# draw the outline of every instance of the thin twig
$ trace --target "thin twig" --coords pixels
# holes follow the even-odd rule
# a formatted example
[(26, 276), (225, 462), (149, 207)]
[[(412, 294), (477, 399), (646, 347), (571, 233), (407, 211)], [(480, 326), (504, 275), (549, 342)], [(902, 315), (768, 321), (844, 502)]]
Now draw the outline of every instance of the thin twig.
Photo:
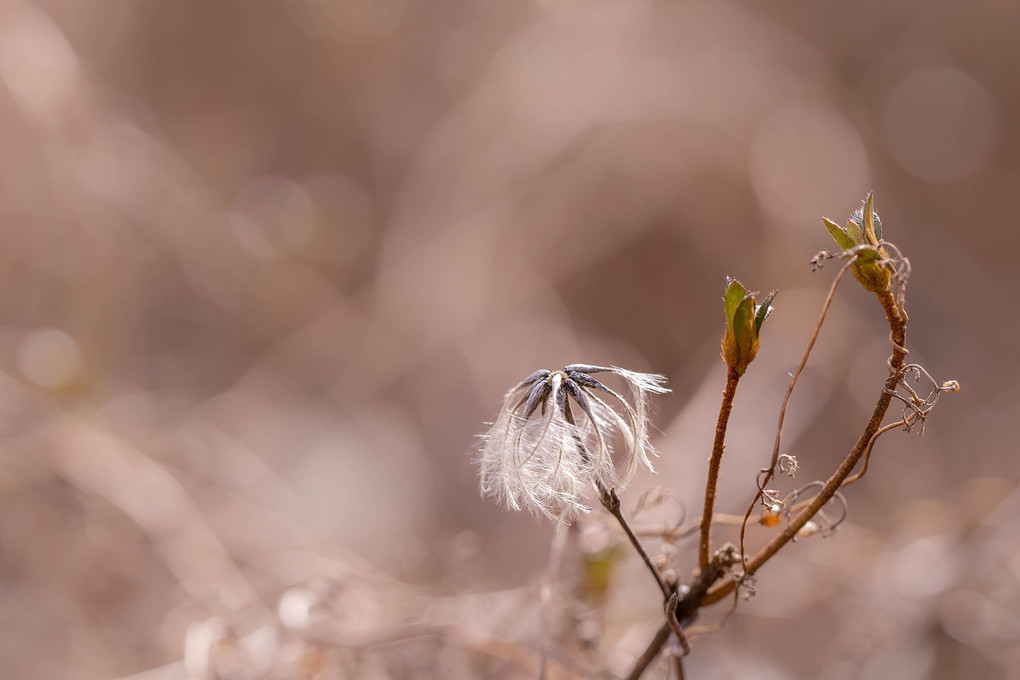
[[(799, 531), (838, 491), (865, 453), (870, 451), (892, 399), (891, 394), (901, 379), (908, 351), (905, 347), (906, 325), (905, 309), (901, 312), (896, 294), (890, 289), (877, 294), (887, 318), (893, 352), (888, 361), (889, 375), (866, 427), (851, 451), (820, 491), (788, 524), (785, 529), (748, 560), (743, 554), (744, 529), (755, 505), (764, 493), (765, 484), (760, 484), (757, 496), (745, 515), (741, 530), (741, 549), (737, 551), (744, 568), (741, 575), (727, 574), (718, 554), (713, 558), (708, 569), (703, 569), (679, 603), (677, 617), (683, 622), (693, 621), (701, 607), (717, 602), (736, 590), (740, 582), (752, 575), (796, 535)], [(637, 680), (658, 655), (671, 634), (670, 626), (664, 622), (625, 680)], [(769, 468), (764, 470), (770, 480), (778, 463), (778, 452), (783, 419), (790, 395), (819, 331), (820, 323), (816, 327), (801, 366), (794, 377), (782, 407), (773, 458)], [(837, 276), (826, 299), (820, 322), (831, 303), (837, 283), (848, 268), (844, 266)]]
[(551, 544), (549, 563), (541, 582), (539, 602), (541, 647), (540, 654), (540, 665), (538, 679), (545, 680), (546, 676), (549, 657), (548, 640), (550, 627), (549, 622), (551, 607), (552, 585), (559, 571), (567, 536), (566, 525), (557, 522)]
[[(700, 518), (675, 527), (667, 526), (663, 524), (653, 524), (637, 525), (633, 527), (635, 534), (641, 537), (654, 537), (674, 540), (686, 538), (699, 532), (701, 524)], [(713, 525), (723, 524), (738, 525), (744, 520), (743, 516), (723, 513), (713, 513), (712, 520)]]
[[(769, 466), (765, 470), (765, 478), (759, 483), (755, 496), (746, 510), (739, 534), (739, 551), (742, 561), (746, 561), (745, 554), (745, 540), (747, 523), (757, 504), (764, 495), (764, 490), (774, 477), (780, 454), (781, 438), (787, 409), (791, 396), (804, 369), (818, 337), (840, 281), (853, 262), (851, 259), (842, 267), (834, 279), (823, 304), (820, 314), (800, 363), (792, 377), (780, 409), (773, 451)], [(746, 562), (744, 566), (746, 574)]]
[(673, 593), (670, 598), (666, 606), (666, 618), (676, 642), (672, 643), (673, 661), (674, 670), (677, 680), (683, 680), (684, 676), (683, 665), (683, 658), (690, 654), (691, 650), (690, 644), (685, 634), (682, 626), (676, 616), (676, 613), (679, 600), (677, 593)]
[(648, 667), (655, 661), (663, 647), (667, 642), (671, 633), (671, 629), (668, 623), (663, 623), (651, 640), (649, 644), (636, 661), (630, 673), (627, 675), (625, 680), (638, 680)]
[(657, 657), (670, 638), (675, 624), (682, 628), (692, 623), (698, 615), (700, 605), (710, 586), (721, 578), (736, 560), (736, 550), (732, 545), (725, 549), (721, 549), (714, 554), (707, 568), (701, 572), (697, 579), (677, 602), (670, 615), (675, 621), (668, 620), (659, 629), (644, 651), (638, 658), (630, 673), (626, 676), (626, 680), (637, 680)]
[[(663, 595), (664, 600), (668, 600), (673, 591), (665, 582), (655, 566), (640, 540), (631, 528), (623, 513), (620, 500), (614, 488), (607, 488), (603, 482), (596, 477), (594, 482), (602, 504), (616, 519), (631, 543), (642, 559), (648, 569), (655, 579)], [(590, 460), (590, 455), (580, 438), (575, 435), (575, 442), (581, 456), (586, 460)], [(564, 406), (564, 419), (573, 426), (575, 421), (568, 403)]]
[(706, 484), (703, 514), (700, 525), (699, 566), (703, 571), (709, 563), (711, 549), (711, 529), (720, 468), (725, 446), (725, 437), (729, 419), (738, 383), (741, 376), (734, 367), (728, 367), (727, 379), (720, 408)]
[(674, 656), (674, 666), (676, 678), (678, 680), (684, 680), (683, 658), (679, 656)]
[(668, 600), (673, 593), (672, 589), (666, 584), (638, 537), (634, 533), (622, 512), (620, 499), (614, 488), (609, 490), (596, 478), (596, 485), (600, 495), (600, 499), (605, 508), (615, 517), (635, 549), (641, 557), (647, 568), (651, 572), (662, 592), (664, 599)]
[[(878, 431), (891, 402), (891, 393), (899, 382), (908, 351), (904, 348), (906, 325), (900, 313), (895, 295), (889, 289), (877, 294), (884, 309), (891, 331), (890, 340), (894, 350), (889, 360), (890, 375), (885, 382), (877, 403), (864, 431), (851, 451), (807, 507), (792, 519), (785, 528), (751, 558), (745, 561), (744, 577), (752, 575), (797, 534), (800, 529), (832, 498), (863, 456), (872, 438)], [(701, 603), (707, 605), (718, 601), (733, 591), (737, 585), (737, 580), (731, 575), (722, 582), (713, 586)]]
[(864, 476), (868, 469), (872, 450), (877, 439), (883, 434), (897, 428), (907, 426), (906, 420), (901, 420), (896, 422), (888, 424), (879, 429), (870, 439), (866, 448), (862, 467), (860, 471), (842, 482), (841, 486), (846, 486), (857, 481)]
[(673, 593), (668, 602), (665, 609), (666, 619), (672, 632), (680, 646), (682, 652), (681, 656), (685, 656), (689, 654), (691, 650), (690, 644), (676, 615), (679, 599), (677, 593)]

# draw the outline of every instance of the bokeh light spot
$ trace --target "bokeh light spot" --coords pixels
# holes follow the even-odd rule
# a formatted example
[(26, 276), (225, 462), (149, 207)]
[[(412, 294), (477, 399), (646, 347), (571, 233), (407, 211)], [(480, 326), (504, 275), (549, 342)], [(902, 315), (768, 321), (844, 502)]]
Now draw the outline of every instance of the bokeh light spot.
[(300, 249), (313, 231), (315, 212), (311, 198), (302, 186), (286, 178), (273, 176), (264, 176), (249, 181), (237, 192), (234, 202), (235, 210), (232, 221), (235, 237), (244, 248), (258, 257), (268, 258), (290, 254)]
[(81, 368), (81, 354), (77, 342), (65, 332), (54, 328), (41, 328), (27, 335), (20, 344), (18, 351), (18, 362), (20, 370), (27, 379), (38, 386), (51, 390), (66, 387), (79, 375)]
[(846, 197), (864, 195), (869, 179), (869, 167), (865, 149), (857, 130), (834, 109), (811, 105), (794, 105), (774, 113), (757, 126), (751, 142), (749, 170), (752, 185), (760, 202), (774, 219), (786, 225), (796, 225), (807, 230), (816, 230), (820, 216), (832, 212), (833, 206), (846, 204)]
[(948, 182), (961, 179), (975, 172), (987, 164), (998, 136), (998, 111), (995, 103), (985, 87), (975, 79), (959, 70), (939, 67), (915, 71), (895, 84), (887, 97), (884, 108), (884, 132), (891, 155), (905, 171), (919, 178), (935, 182)]
[(13, 2), (0, 12), (0, 76), (20, 106), (31, 115), (48, 122), (61, 117), (76, 97), (81, 79), (81, 72), (76, 54), (62, 32), (44, 12), (29, 3)]

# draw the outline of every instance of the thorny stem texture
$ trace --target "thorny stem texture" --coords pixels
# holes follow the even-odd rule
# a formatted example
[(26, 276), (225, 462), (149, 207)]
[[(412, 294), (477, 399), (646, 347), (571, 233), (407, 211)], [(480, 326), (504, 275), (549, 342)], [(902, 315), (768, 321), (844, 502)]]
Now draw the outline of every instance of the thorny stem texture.
[(708, 565), (711, 551), (711, 528), (721, 463), (725, 447), (725, 437), (728, 423), (738, 383), (741, 376), (733, 367), (728, 367), (728, 373), (717, 423), (712, 451), (710, 459), (705, 493), (704, 506), (700, 527), (699, 566), (703, 572)]
[[(878, 432), (891, 402), (892, 396), (900, 378), (907, 352), (905, 345), (906, 325), (891, 289), (877, 294), (885, 312), (891, 330), (890, 337), (893, 353), (889, 361), (890, 374), (884, 383), (882, 391), (867, 425), (852, 450), (825, 484), (823, 488), (801, 512), (788, 522), (786, 527), (746, 562), (745, 577), (752, 575), (797, 534), (800, 529), (831, 499), (856, 466), (868, 448), (873, 436)], [(739, 582), (731, 575), (721, 583), (711, 588), (701, 603), (705, 605), (712, 604), (733, 591)]]

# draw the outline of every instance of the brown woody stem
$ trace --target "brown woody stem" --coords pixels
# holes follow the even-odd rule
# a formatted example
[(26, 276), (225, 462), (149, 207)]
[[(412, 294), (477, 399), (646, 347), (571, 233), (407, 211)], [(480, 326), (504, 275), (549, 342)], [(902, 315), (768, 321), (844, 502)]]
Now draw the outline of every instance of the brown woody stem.
[(711, 545), (711, 528), (721, 463), (725, 448), (725, 437), (729, 419), (738, 383), (741, 376), (733, 367), (728, 367), (727, 381), (724, 391), (716, 428), (714, 441), (710, 460), (704, 500), (704, 507), (700, 527), (699, 560), (699, 567), (703, 572), (710, 562)]
[[(892, 393), (898, 384), (907, 353), (904, 346), (906, 330), (906, 325), (890, 289), (877, 294), (883, 307), (891, 330), (890, 339), (894, 350), (889, 362), (890, 371), (868, 423), (851, 451), (819, 492), (806, 507), (789, 522), (786, 527), (746, 562), (745, 576), (751, 576), (796, 535), (799, 530), (831, 499), (856, 466), (869, 447), (873, 437), (879, 430), (892, 398)], [(739, 583), (732, 575), (711, 588), (702, 602), (703, 605), (712, 604), (732, 592)]]
[[(850, 452), (821, 490), (789, 523), (782, 532), (745, 562), (745, 577), (753, 574), (794, 537), (797, 533), (835, 494), (847, 479), (856, 466), (874, 444), (874, 439), (882, 427), (882, 422), (890, 405), (893, 393), (901, 377), (907, 353), (905, 348), (906, 318), (898, 306), (892, 289), (877, 293), (887, 319), (893, 352), (889, 360), (889, 375), (866, 427)], [(682, 625), (694, 620), (701, 607), (717, 602), (733, 592), (739, 584), (739, 577), (725, 576), (726, 570), (721, 562), (722, 555), (718, 554), (709, 561), (708, 569), (703, 568), (687, 593), (679, 601), (675, 615)], [(626, 680), (637, 680), (657, 657), (671, 634), (670, 624), (664, 623), (636, 662)]]
[[(602, 504), (616, 519), (631, 543), (642, 559), (648, 569), (655, 579), (665, 599), (669, 599), (673, 592), (671, 588), (666, 584), (658, 570), (654, 565), (643, 545), (630, 526), (622, 511), (620, 499), (614, 488), (607, 488), (603, 482), (596, 477), (594, 482)], [(590, 460), (590, 455), (581, 439), (575, 435), (575, 443), (582, 457), (586, 460)], [(572, 425), (576, 424), (568, 402), (564, 407), (564, 419)]]
[(630, 673), (626, 676), (626, 680), (638, 680), (645, 671), (655, 660), (669, 639), (671, 632), (670, 625), (664, 622), (642, 654), (638, 657)]
[(761, 471), (766, 475), (759, 482), (756, 494), (748, 506), (741, 524), (739, 538), (739, 551), (742, 557), (745, 553), (745, 541), (747, 524), (758, 502), (763, 498), (766, 488), (775, 475), (779, 459), (782, 435), (786, 412), (794, 390), (812, 352), (840, 282), (847, 271), (851, 267), (852, 261), (848, 261), (841, 269), (834, 279), (822, 307), (819, 317), (799, 365), (793, 374), (782, 403), (779, 414), (773, 451), (768, 468)]
[(633, 531), (622, 512), (620, 500), (614, 489), (607, 489), (600, 481), (596, 480), (596, 486), (600, 496), (600, 500), (605, 508), (615, 517), (631, 543), (642, 559), (648, 569), (655, 579), (663, 595), (667, 599), (672, 595), (673, 591), (665, 582), (639, 539)]

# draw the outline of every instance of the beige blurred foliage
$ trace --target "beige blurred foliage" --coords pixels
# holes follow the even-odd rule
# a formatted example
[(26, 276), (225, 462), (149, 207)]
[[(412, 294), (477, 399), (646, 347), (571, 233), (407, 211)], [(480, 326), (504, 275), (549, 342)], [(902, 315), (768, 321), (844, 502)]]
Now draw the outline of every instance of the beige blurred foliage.
[[(542, 638), (576, 641), (550, 662), (549, 677), (572, 677), (570, 659), (583, 659), (589, 672), (623, 672), (662, 619), (653, 584), (636, 560), (613, 557), (613, 537), (598, 520), (581, 527), (563, 562), (612, 565), (611, 587), (579, 595), (566, 575), (553, 591), (553, 629), (541, 633), (537, 585), (549, 559), (551, 529), (481, 500), (471, 453), (507, 388), (537, 368), (587, 362), (665, 373), (674, 393), (655, 398), (659, 476), (642, 478), (623, 500), (632, 509), (642, 488), (665, 484), (692, 510), (699, 508), (724, 370), (718, 357), (724, 275), (779, 294), (758, 355), (737, 396), (718, 500), (720, 511), (741, 512), (771, 451), (777, 409), (834, 271), (811, 274), (807, 261), (829, 243), (819, 217), (843, 221), (872, 188), (888, 235), (914, 263), (908, 298), (911, 358), (965, 389), (939, 405), (923, 438), (898, 432), (881, 439), (868, 478), (848, 491), (851, 518), (834, 536), (792, 545), (759, 574), (758, 592), (718, 634), (697, 638), (687, 669), (691, 678), (1020, 678), (1020, 524), (1016, 276), (1020, 95), (1020, 4), (994, 1), (828, 3), (660, 0), (411, 0), (254, 2), (0, 1), (0, 404), (0, 657), (6, 678), (106, 679), (536, 677)], [(788, 413), (784, 444), (809, 480), (828, 473), (853, 442), (883, 380), (888, 346), (880, 311), (862, 290), (844, 288)], [(684, 577), (695, 551), (683, 544), (658, 547)]]

